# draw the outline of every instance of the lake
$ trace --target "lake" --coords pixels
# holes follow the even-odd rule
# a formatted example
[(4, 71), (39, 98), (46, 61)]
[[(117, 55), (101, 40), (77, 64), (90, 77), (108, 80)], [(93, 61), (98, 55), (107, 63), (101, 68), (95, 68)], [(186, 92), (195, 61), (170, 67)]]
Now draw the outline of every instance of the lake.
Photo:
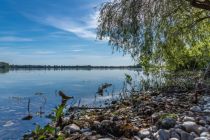
[[(118, 95), (121, 90), (123, 86), (123, 82), (125, 78), (125, 73), (128, 74), (137, 79), (139, 73), (135, 70), (127, 70), (125, 69), (121, 70), (117, 69), (111, 70), (101, 70), (97, 69), (93, 70), (30, 70), (26, 70), (10, 71), (6, 73), (0, 73), (0, 140), (21, 139), (24, 133), (34, 129), (37, 123), (42, 126), (50, 122), (45, 116), (52, 112), (53, 109), (60, 103), (61, 99), (57, 93), (60, 89), (66, 94), (74, 97), (75, 98), (67, 103), (70, 106), (80, 103), (80, 105), (99, 106), (103, 104), (105, 100), (111, 100), (117, 96), (114, 95)], [(104, 83), (111, 83), (112, 85), (107, 91), (105, 95), (101, 96), (96, 94), (99, 86)], [(33, 116), (33, 120), (23, 120), (21, 119), (27, 115), (27, 105), (30, 98), (30, 111)], [(39, 114), (40, 110), (45, 113), (41, 115)]]

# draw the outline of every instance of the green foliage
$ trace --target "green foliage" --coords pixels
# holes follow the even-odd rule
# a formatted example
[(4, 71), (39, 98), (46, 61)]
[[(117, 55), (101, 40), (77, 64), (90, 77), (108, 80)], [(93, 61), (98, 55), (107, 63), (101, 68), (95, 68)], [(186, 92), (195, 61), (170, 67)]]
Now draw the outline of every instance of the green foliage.
[(125, 75), (125, 79), (127, 84), (131, 85), (132, 83), (132, 77), (130, 75), (126, 74)]
[(34, 132), (36, 135), (40, 135), (44, 133), (44, 129), (42, 129), (40, 125), (37, 125), (34, 131)]
[(179, 116), (177, 114), (173, 114), (167, 113), (168, 114), (164, 114), (160, 116), (160, 120), (162, 120), (166, 118), (170, 118), (175, 119)]
[(195, 8), (186, 0), (163, 0), (153, 1), (143, 0), (139, 1), (135, 0), (114, 0), (114, 1), (105, 3), (101, 8), (99, 21), (100, 23), (98, 27), (98, 35), (99, 39), (108, 38), (110, 45), (112, 45), (114, 50), (123, 50), (124, 53), (128, 53), (136, 60), (138, 60), (142, 67), (147, 70), (151, 68), (166, 68), (170, 70), (188, 69), (195, 68), (203, 68), (209, 60), (209, 43), (210, 37), (209, 18), (210, 11)]
[(55, 140), (64, 140), (66, 138), (63, 136), (57, 136), (59, 137)]
[(40, 135), (42, 136), (39, 136), (38, 140), (46, 140), (46, 136), (44, 135)]
[(63, 115), (64, 114), (63, 111), (65, 107), (64, 105), (60, 105), (54, 110), (55, 114), (55, 118), (53, 118), (54, 121), (58, 121)]
[(54, 134), (55, 132), (55, 128), (49, 125), (47, 125), (43, 128), (39, 125), (37, 125), (34, 131), (33, 130), (34, 134), (36, 134), (38, 136), (45, 134), (43, 133), (47, 133)]

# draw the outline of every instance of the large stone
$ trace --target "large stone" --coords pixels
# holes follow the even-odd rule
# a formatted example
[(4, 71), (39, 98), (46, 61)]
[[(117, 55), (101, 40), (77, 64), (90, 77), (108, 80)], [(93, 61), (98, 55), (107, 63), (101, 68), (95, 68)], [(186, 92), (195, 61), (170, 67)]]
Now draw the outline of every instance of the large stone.
[(197, 132), (198, 127), (199, 127), (196, 123), (191, 121), (186, 121), (188, 122), (184, 122), (182, 125), (185, 130), (190, 133), (191, 132)]
[(208, 130), (206, 127), (200, 126), (199, 127), (195, 129), (195, 132), (199, 135), (203, 132), (207, 132)]
[(195, 137), (189, 133), (186, 132), (180, 129), (176, 129), (176, 131), (179, 135), (180, 136), (180, 140), (193, 140)]
[(176, 121), (174, 119), (170, 118), (165, 118), (159, 122), (159, 128), (164, 129), (168, 129), (172, 128), (176, 125)]
[(158, 140), (169, 140), (170, 136), (169, 132), (170, 131), (161, 129), (156, 133), (155, 134), (155, 138)]
[(180, 138), (179, 134), (174, 130), (176, 129), (171, 129), (170, 132), (170, 136), (171, 138), (175, 138), (180, 139)]
[(67, 134), (68, 135), (73, 133), (78, 132), (80, 131), (80, 127), (75, 124), (73, 124), (65, 126), (63, 130), (65, 134)]

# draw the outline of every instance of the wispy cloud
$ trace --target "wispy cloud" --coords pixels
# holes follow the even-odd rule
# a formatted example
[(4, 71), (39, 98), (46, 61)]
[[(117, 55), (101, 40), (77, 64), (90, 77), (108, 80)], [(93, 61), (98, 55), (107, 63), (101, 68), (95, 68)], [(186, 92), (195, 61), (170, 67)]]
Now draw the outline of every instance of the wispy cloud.
[(5, 37), (0, 37), (0, 42), (29, 42), (34, 40), (30, 38), (25, 38), (13, 36), (3, 36)]
[(81, 49), (77, 49), (73, 50), (70, 51), (74, 52), (80, 52), (84, 50)]
[(57, 53), (54, 51), (37, 51), (32, 54), (39, 55), (52, 55)]
[(83, 17), (79, 18), (79, 20), (76, 20), (72, 18), (67, 17), (62, 15), (58, 16), (52, 15), (44, 15), (38, 16), (30, 15), (25, 13), (24, 15), (29, 18), (33, 20), (42, 24), (56, 28), (61, 30), (75, 34), (76, 36), (81, 38), (95, 40), (96, 38), (96, 32), (98, 17), (99, 13), (100, 12), (96, 11), (92, 13)]
[(78, 23), (64, 17), (56, 17), (50, 16), (46, 18), (44, 22), (43, 20), (44, 23), (54, 27), (65, 31), (70, 32), (74, 34), (79, 37), (87, 39), (96, 39), (96, 35), (95, 31), (94, 31), (96, 26), (94, 25), (94, 21), (93, 23), (89, 22), (85, 22), (84, 25), (82, 25)]

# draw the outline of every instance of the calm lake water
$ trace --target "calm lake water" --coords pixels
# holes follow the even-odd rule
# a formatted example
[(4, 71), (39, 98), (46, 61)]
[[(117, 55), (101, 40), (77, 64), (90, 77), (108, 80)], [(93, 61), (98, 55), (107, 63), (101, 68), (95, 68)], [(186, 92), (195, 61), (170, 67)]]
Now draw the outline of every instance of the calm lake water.
[[(74, 100), (68, 101), (68, 106), (76, 104), (80, 100), (81, 104), (95, 105), (95, 104), (99, 105), (103, 103), (103, 101), (113, 97), (108, 93), (112, 93), (116, 94), (119, 93), (123, 86), (123, 82), (125, 77), (125, 73), (137, 78), (138, 72), (133, 70), (56, 70), (58, 71), (51, 70), (47, 71), (43, 70), (38, 70), (26, 71), (21, 70), (17, 71), (11, 71), (7, 73), (0, 73), (0, 140), (20, 139), (23, 134), (28, 131), (34, 129), (36, 124), (44, 125), (51, 121), (44, 116), (48, 115), (60, 102), (60, 98), (57, 94), (57, 91), (61, 90), (65, 92), (67, 95), (74, 96)], [(104, 83), (110, 83), (114, 85), (109, 88), (105, 96), (96, 95), (97, 90), (99, 86)], [(27, 104), (29, 97), (31, 101), (31, 114), (33, 115), (33, 119), (29, 121), (22, 120), (23, 117), (27, 115)], [(42, 116), (38, 115), (41, 106), (43, 112), (46, 112)]]

